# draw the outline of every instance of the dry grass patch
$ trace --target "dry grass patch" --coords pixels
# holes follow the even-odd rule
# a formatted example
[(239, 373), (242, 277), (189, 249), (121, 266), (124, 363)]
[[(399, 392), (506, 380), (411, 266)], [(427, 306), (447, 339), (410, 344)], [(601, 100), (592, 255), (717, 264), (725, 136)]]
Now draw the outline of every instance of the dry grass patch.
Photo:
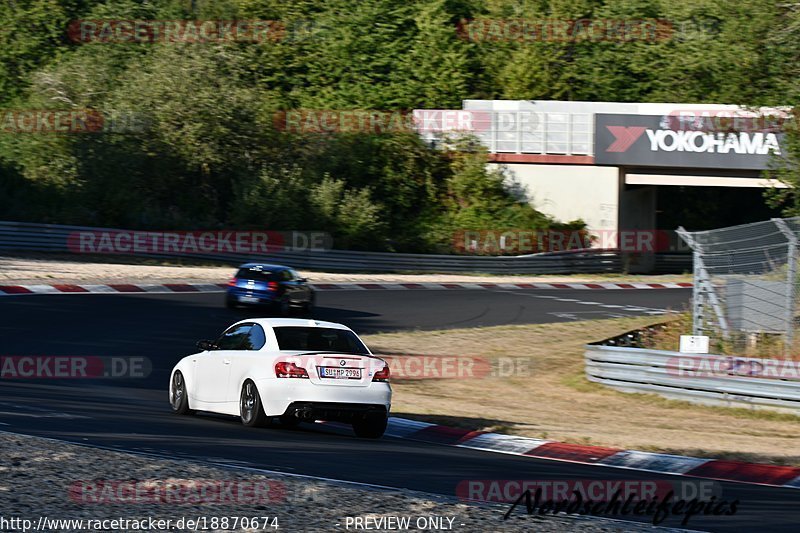
[(690, 455), (800, 465), (800, 418), (787, 414), (701, 406), (665, 399), (655, 395), (621, 393), (590, 382), (584, 378), (583, 349), (585, 344), (653, 323), (652, 316), (594, 321), (423, 332), (390, 333), (365, 336), (365, 340), (375, 353), (477, 356), (493, 360), (502, 357), (519, 357), (529, 363), (530, 376), (488, 377), (481, 379), (434, 379), (394, 380), (394, 415), (445, 424), (573, 443), (600, 445)]

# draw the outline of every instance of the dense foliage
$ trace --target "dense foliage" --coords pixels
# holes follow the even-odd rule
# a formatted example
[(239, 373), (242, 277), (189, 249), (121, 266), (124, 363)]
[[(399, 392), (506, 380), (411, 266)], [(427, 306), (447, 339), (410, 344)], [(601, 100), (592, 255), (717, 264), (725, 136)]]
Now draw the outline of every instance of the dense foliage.
[[(762, 0), (674, 2), (663, 0), (156, 0), (21, 0), (0, 3), (0, 98), (3, 109), (101, 110), (113, 127), (86, 134), (13, 134), (0, 127), (0, 218), (136, 228), (259, 227), (273, 229), (323, 229), (333, 232), (338, 247), (422, 251), (442, 248), (457, 229), (544, 228), (559, 224), (528, 206), (498, 172), (487, 171), (480, 150), (434, 149), (411, 133), (339, 135), (277, 132), (273, 122), (276, 111), (292, 109), (351, 109), (392, 110), (460, 108), (462, 99), (479, 98), (702, 102), (766, 105), (790, 105), (797, 96), (800, 11), (794, 4)], [(68, 38), (70, 22), (80, 19), (173, 20), (280, 20), (285, 30), (281, 37), (260, 42), (178, 43), (80, 43)], [(670, 30), (655, 39), (625, 40), (576, 38), (524, 42), (501, 38), (472, 40), (456, 31), (460, 20), (660, 19)]]

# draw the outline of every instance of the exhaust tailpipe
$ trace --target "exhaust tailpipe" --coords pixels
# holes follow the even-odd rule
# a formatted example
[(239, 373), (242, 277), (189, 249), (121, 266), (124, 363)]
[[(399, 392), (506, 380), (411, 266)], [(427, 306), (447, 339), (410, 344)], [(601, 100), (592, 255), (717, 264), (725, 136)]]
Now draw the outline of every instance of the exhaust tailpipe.
[(301, 408), (294, 411), (294, 416), (302, 420), (313, 420), (313, 413), (312, 409), (308, 408)]

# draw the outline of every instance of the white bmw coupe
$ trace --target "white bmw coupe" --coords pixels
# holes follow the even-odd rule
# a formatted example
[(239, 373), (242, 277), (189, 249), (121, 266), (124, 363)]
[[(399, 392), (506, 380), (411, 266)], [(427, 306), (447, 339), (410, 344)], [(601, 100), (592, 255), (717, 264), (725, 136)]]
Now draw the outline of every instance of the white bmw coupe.
[(354, 332), (342, 324), (302, 319), (258, 319), (243, 320), (232, 325), (216, 341), (201, 340), (196, 344), (202, 351), (181, 359), (172, 370), (169, 389), (170, 404), (174, 413), (183, 414), (204, 411), (239, 416), (245, 426), (260, 426), (277, 416), (283, 425), (292, 426), (302, 421), (326, 420), (351, 423), (356, 434), (361, 437), (377, 438), (383, 435), (387, 424), (392, 392), (389, 383), (389, 368), (386, 362), (374, 356)]

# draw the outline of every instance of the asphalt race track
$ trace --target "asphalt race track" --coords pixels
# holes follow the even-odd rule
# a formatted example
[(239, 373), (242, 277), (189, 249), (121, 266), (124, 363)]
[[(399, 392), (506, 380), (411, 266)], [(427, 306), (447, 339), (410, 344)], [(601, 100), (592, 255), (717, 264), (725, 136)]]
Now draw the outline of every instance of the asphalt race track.
[[(680, 478), (643, 472), (544, 460), (387, 438), (376, 441), (357, 439), (347, 431), (305, 423), (297, 430), (244, 428), (237, 420), (218, 416), (177, 417), (170, 412), (166, 390), (169, 369), (181, 357), (194, 351), (195, 340), (213, 337), (233, 321), (259, 312), (224, 309), (221, 294), (149, 294), (141, 295), (48, 295), (0, 297), (0, 355), (146, 356), (153, 362), (153, 372), (145, 380), (5, 381), (0, 386), (0, 429), (72, 441), (286, 472), (420, 490), (452, 496), (459, 481), (470, 479), (560, 479), (675, 480)], [(335, 291), (318, 293), (318, 318), (344, 322), (360, 333), (415, 328), (433, 329), (561, 321), (589, 318), (653, 314), (665, 309), (679, 309), (688, 304), (689, 290), (475, 290)], [(736, 517), (695, 516), (688, 525), (693, 529), (724, 531), (762, 530), (796, 532), (800, 517), (798, 490), (722, 482), (722, 499), (741, 501)], [(671, 518), (661, 525), (679, 525)]]
[[(680, 310), (688, 306), (690, 289), (610, 290), (551, 289), (535, 290), (475, 289), (455, 290), (421, 290), (342, 290), (317, 292), (316, 318), (344, 323), (359, 333), (413, 329), (441, 329), (567, 321), (571, 320), (661, 314), (666, 310)], [(0, 322), (0, 331), (15, 332), (22, 324), (47, 318), (48, 322), (58, 323), (58, 330), (42, 341), (53, 343), (51, 350), (64, 345), (64, 334), (71, 339), (70, 328), (109, 328), (108, 334), (130, 337), (132, 330), (145, 334), (153, 326), (161, 327), (169, 320), (172, 330), (178, 329), (187, 336), (177, 337), (189, 341), (214, 335), (236, 320), (254, 316), (269, 316), (269, 311), (254, 309), (227, 310), (221, 305), (223, 293), (173, 293), (169, 294), (80, 294), (0, 296), (0, 317), (12, 319)], [(13, 344), (20, 336), (10, 334), (3, 342), (12, 341), (12, 346), (3, 346), (4, 351), (24, 348)], [(142, 338), (143, 346), (152, 346), (152, 340)]]

